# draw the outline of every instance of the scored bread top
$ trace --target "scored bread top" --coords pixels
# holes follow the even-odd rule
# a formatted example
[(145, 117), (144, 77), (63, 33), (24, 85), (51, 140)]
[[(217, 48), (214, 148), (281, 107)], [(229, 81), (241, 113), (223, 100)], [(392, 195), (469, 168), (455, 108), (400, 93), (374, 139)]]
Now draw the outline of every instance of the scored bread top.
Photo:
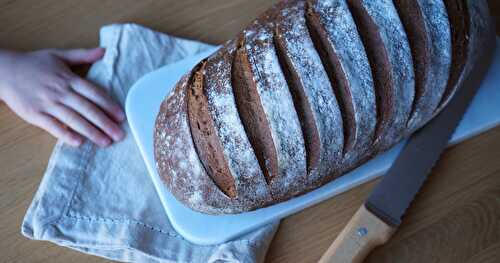
[(483, 43), (486, 35), (492, 34), (490, 25), (491, 21), (488, 8), (486, 1), (480, 0), (444, 0), (448, 15), (450, 24), (452, 47), (452, 61), (450, 70), (450, 74), (446, 89), (437, 108), (434, 113), (436, 115), (446, 106), (455, 93), (457, 89), (467, 76), (477, 62), (478, 54)]
[(208, 110), (215, 126), (214, 129), (218, 137), (223, 148), (223, 155), (228, 165), (231, 177), (234, 182), (237, 198), (247, 206), (258, 206), (271, 200), (270, 191), (263, 174), (258, 164), (257, 159), (248, 139), (238, 113), (231, 83), (231, 65), (236, 47), (235, 43), (233, 41), (226, 43), (225, 48), (221, 49), (206, 60), (204, 90), (208, 103)]
[(375, 89), (378, 97), (377, 108), (379, 106), (375, 144), (382, 151), (392, 146), (394, 141), (400, 140), (403, 136), (412, 106), (415, 90), (413, 62), (407, 37), (400, 19), (392, 0), (347, 0), (368, 54), (375, 82)]
[(191, 77), (191, 73), (184, 76), (173, 91), (166, 100), (162, 103), (161, 108), (156, 120), (156, 126), (154, 136), (154, 152), (159, 174), (164, 182), (168, 185), (174, 196), (194, 210), (213, 214), (238, 212), (238, 208), (232, 203), (231, 199), (224, 195), (208, 176), (205, 169), (198, 156), (191, 135), (187, 110), (188, 98), (188, 87)]
[(370, 65), (360, 36), (357, 30), (357, 26), (347, 4), (344, 0), (332, 0), (330, 1), (312, 1), (307, 11), (311, 32), (317, 32), (318, 49), (323, 51), (324, 64), (334, 83), (334, 89), (338, 90), (337, 97), (344, 101), (343, 113), (345, 126), (351, 126), (350, 130), (345, 128), (343, 133), (348, 133), (348, 143), (344, 143), (344, 157), (342, 170), (347, 170), (362, 158), (368, 157), (371, 151), (377, 119), (377, 109), (374, 86)]
[(449, 73), (451, 64), (451, 39), (450, 26), (445, 6), (443, 0), (397, 0), (394, 1), (404, 25), (407, 33), (410, 45), (412, 49), (413, 61), (415, 69), (415, 97), (410, 118), (407, 124), (407, 133), (411, 133), (419, 128), (433, 116), (436, 109), (446, 88), (449, 77)]
[(273, 30), (268, 26), (264, 25), (261, 27), (249, 28), (243, 33), (244, 43), (243, 49), (246, 51), (256, 90), (270, 128), (271, 134), (275, 147), (277, 166), (276, 174), (272, 174), (269, 181), (273, 197), (278, 200), (285, 199), (289, 196), (297, 194), (301, 192), (304, 186), (307, 174), (306, 169), (306, 161), (304, 141), (298, 116), (294, 108), (293, 100), (283, 73), (280, 66), (274, 45)]
[(278, 58), (288, 83), (302, 126), (305, 144), (308, 170), (307, 184), (316, 185), (335, 171), (340, 169), (344, 140), (342, 118), (336, 98), (320, 57), (308, 32), (305, 16), (305, 3), (301, 1), (289, 2), (289, 8), (282, 9), (279, 15), (280, 24), (276, 26), (275, 39), (275, 45), (278, 52)]
[(264, 207), (310, 191), (359, 166), (373, 156), (389, 148), (425, 124), (446, 105), (474, 65), (481, 46), (491, 33), (486, 0), (334, 0), (284, 0), (275, 5), (258, 18), (233, 40), (229, 41), (216, 53), (201, 62), (177, 84), (176, 88), (164, 101), (157, 117), (154, 135), (155, 158), (160, 176), (175, 197), (194, 210), (214, 214), (238, 213)]

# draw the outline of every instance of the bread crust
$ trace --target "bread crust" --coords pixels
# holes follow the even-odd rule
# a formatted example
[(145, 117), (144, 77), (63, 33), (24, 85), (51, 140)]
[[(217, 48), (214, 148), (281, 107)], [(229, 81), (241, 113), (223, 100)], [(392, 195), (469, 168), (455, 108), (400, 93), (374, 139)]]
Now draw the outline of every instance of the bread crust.
[[(269, 204), (270, 199), (260, 199), (256, 198), (250, 202), (242, 196), (232, 199), (222, 192), (207, 173), (199, 157), (195, 147), (190, 129), (188, 111), (188, 91), (193, 72), (184, 75), (172, 92), (163, 102), (155, 123), (154, 138), (154, 153), (157, 169), (161, 179), (176, 198), (193, 210), (209, 214), (232, 214), (252, 210)], [(254, 189), (248, 192), (255, 192), (256, 197), (259, 197), (258, 192)], [(262, 196), (266, 196), (265, 192)]]
[(355, 22), (347, 4), (345, 0), (333, 0), (329, 1), (312, 1), (310, 7), (312, 11), (318, 16), (321, 26), (325, 32), (326, 48), (332, 50), (325, 53), (335, 53), (338, 66), (340, 69), (338, 74), (343, 74), (346, 82), (344, 85), (347, 92), (344, 96), (349, 96), (352, 104), (352, 120), (354, 127), (350, 136), (352, 146), (343, 148), (343, 157), (342, 164), (336, 176), (357, 166), (362, 161), (372, 155), (375, 149), (373, 145), (377, 120), (377, 110), (373, 77), (372, 72), (366, 52)]
[(419, 128), (431, 118), (438, 105), (445, 90), (447, 82), (449, 78), (449, 72), (451, 64), (451, 37), (449, 20), (444, 3), (440, 0), (395, 0), (394, 2), (405, 28), (409, 41), (412, 52), (415, 75), (415, 98), (413, 102), (412, 109), (407, 125), (407, 133), (410, 134)]
[(204, 85), (209, 107), (208, 110), (215, 125), (215, 131), (220, 141), (223, 148), (223, 154), (226, 160), (234, 182), (235, 188), (237, 194), (236, 199), (241, 203), (241, 207), (259, 207), (272, 201), (270, 189), (259, 166), (256, 156), (248, 139), (244, 128), (239, 116), (233, 91), (231, 75), (232, 71), (231, 63), (235, 54), (236, 46), (234, 41), (229, 41), (223, 48), (207, 59), (207, 63), (205, 69), (205, 81)]
[(230, 204), (230, 199), (224, 195), (208, 176), (196, 152), (190, 130), (187, 109), (187, 90), (191, 77), (191, 72), (183, 77), (172, 92), (163, 102), (156, 120), (154, 135), (154, 151), (158, 172), (161, 178), (176, 198), (191, 208), (198, 211), (211, 214), (239, 212), (234, 205)]
[(232, 199), (237, 196), (234, 178), (229, 168), (228, 161), (224, 156), (223, 149), (226, 145), (223, 144), (215, 127), (214, 119), (211, 115), (209, 110), (210, 106), (207, 97), (207, 90), (205, 86), (206, 74), (205, 68), (208, 64), (204, 59), (194, 71), (187, 88), (188, 114), (190, 129), (197, 154), (201, 161), (208, 175), (225, 195)]
[(354, 17), (368, 53), (375, 83), (375, 87), (379, 100), (377, 101), (378, 113), (375, 147), (379, 151), (384, 151), (393, 145), (393, 141), (398, 141), (404, 137), (406, 125), (411, 111), (415, 90), (415, 84), (413, 64), (411, 52), (407, 37), (397, 12), (391, 0), (348, 0), (350, 9)]
[(296, 112), (304, 112), (300, 118), (306, 146), (308, 160), (307, 183), (310, 187), (314, 187), (333, 175), (335, 170), (339, 172), (342, 162), (344, 139), (342, 118), (337, 101), (327, 74), (323, 66), (320, 56), (316, 50), (306, 25), (305, 8), (305, 3), (301, 1), (294, 1), (289, 7), (280, 11), (278, 19), (282, 22), (276, 26), (275, 42), (283, 61), (282, 69), (289, 72), (288, 77), (290, 89), (295, 98)]
[(261, 27), (255, 27), (251, 26), (244, 31), (245, 45), (244, 47), (247, 53), (253, 75), (256, 88), (270, 128), (273, 141), (276, 148), (277, 172), (269, 182), (273, 198), (278, 201), (289, 199), (292, 196), (302, 193), (306, 180), (306, 158), (304, 141), (300, 123), (296, 112), (294, 108), (293, 100), (279, 63), (274, 45), (273, 30), (269, 24), (263, 24)]
[[(446, 106), (468, 75), (476, 63), (481, 48), (488, 37), (488, 34), (496, 34), (492, 32), (490, 24), (492, 23), (488, 8), (488, 3), (484, 0), (444, 0), (445, 5), (447, 6), (448, 14), (450, 18), (450, 25), (452, 36), (452, 67), (450, 70), (450, 77), (448, 81), (447, 90), (441, 99), (440, 104), (433, 114), (436, 115)], [(459, 13), (454, 15), (450, 11), (450, 6), (455, 3), (462, 4), (464, 14)], [(451, 17), (462, 18), (460, 15), (465, 19), (462, 26), (460, 22), (453, 23), (454, 19)], [(463, 35), (454, 39), (453, 34)], [(461, 34), (460, 31), (466, 31)]]

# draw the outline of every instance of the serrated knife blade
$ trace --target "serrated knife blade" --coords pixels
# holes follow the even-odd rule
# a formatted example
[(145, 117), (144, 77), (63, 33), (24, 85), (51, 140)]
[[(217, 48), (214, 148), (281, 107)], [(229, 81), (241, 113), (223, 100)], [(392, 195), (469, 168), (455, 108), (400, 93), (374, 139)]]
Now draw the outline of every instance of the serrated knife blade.
[(434, 118), (422, 128), (410, 137), (407, 143), (389, 170), (371, 194), (365, 203), (358, 210), (320, 260), (319, 263), (336, 262), (361, 262), (374, 247), (381, 245), (388, 241), (402, 221), (402, 217), (425, 181), (428, 175), (446, 146), (450, 138), (479, 87), (491, 64), (495, 47), (495, 34), (492, 33), (482, 50), (472, 70), (457, 91), (447, 106)]

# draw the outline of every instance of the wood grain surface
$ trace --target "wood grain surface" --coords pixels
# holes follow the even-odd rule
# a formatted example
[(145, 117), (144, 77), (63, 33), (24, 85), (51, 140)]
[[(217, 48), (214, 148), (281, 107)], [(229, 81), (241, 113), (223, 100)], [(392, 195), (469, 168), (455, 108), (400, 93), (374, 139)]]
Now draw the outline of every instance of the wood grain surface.
[[(500, 126), (486, 133), (464, 142), (446, 151), (404, 218), (404, 223), (387, 244), (372, 252), (365, 262), (500, 262)], [(103, 25), (111, 23), (134, 22), (171, 34), (218, 44), (234, 36), (241, 28), (275, 1), (257, 0), (184, 0), (144, 1), (124, 0), (119, 1), (101, 0), (78, 1), (74, 0), (0, 0), (0, 48), (27, 50), (51, 47), (90, 47), (98, 44), (98, 29)], [(20, 223), (37, 188), (53, 147), (55, 140), (41, 130), (28, 125), (14, 115), (4, 104), (0, 103), (0, 262), (78, 263), (110, 262), (104, 259), (80, 253), (45, 242), (27, 240), (20, 233)], [(266, 261), (274, 263), (305, 262), (316, 262), (362, 203), (377, 181), (373, 181), (287, 218), (283, 221), (271, 245)], [(491, 9), (497, 18), (497, 34), (500, 28), (500, 0), (490, 0)]]

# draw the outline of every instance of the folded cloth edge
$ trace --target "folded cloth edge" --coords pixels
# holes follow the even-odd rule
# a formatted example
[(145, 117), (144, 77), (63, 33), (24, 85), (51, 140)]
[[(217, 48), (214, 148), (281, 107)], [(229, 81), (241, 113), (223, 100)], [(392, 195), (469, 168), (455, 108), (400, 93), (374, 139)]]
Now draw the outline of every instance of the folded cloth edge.
[[(48, 176), (44, 176), (23, 221), (21, 229), (22, 234), (31, 239), (36, 239), (45, 240), (91, 254), (107, 257), (103, 250), (115, 251), (122, 249), (130, 254), (134, 253), (129, 251), (131, 248), (121, 244), (114, 248), (108, 244), (104, 245), (94, 244), (84, 244), (76, 246), (70, 236), (66, 241), (60, 235), (63, 233), (58, 224), (67, 224), (67, 218), (63, 216), (68, 212), (67, 210), (69, 204), (66, 199), (68, 195), (63, 195), (58, 192), (48, 197), (45, 191), (49, 185), (52, 185), (54, 178)], [(60, 166), (67, 162), (61, 162), (61, 159), (68, 158), (75, 158), (71, 154), (81, 155), (76, 157), (80, 160), (80, 164), (70, 168), (75, 172), (71, 174), (62, 173), (68, 180), (62, 180), (64, 184), (58, 186), (62, 192), (71, 191), (78, 182), (77, 177), (85, 173), (85, 164), (86, 159), (80, 157), (87, 156), (91, 156), (95, 146), (87, 143), (78, 151), (66, 151), (62, 155), (62, 149), (66, 146), (59, 142), (55, 146), (46, 170), (45, 175), (54, 173), (58, 169), (66, 169)], [(143, 28), (133, 24), (127, 24), (123, 25), (112, 25), (106, 26), (101, 29), (101, 41), (104, 43), (118, 43), (122, 33), (127, 27), (138, 28)], [(254, 241), (247, 239), (233, 241), (220, 245), (226, 247), (240, 243), (246, 243), (250, 246), (264, 246), (266, 251), (272, 237), (277, 229), (278, 223), (273, 223), (264, 235), (262, 240)], [(46, 205), (43, 210), (39, 208), (41, 202), (48, 202), (52, 204), (59, 204), (64, 203), (64, 208), (54, 205), (48, 211)], [(128, 261), (133, 256), (129, 255), (122, 258), (116, 258), (116, 255), (108, 258)], [(126, 94), (125, 90), (119, 89), (120, 94), (115, 94), (121, 97), (122, 104)], [(256, 253), (264, 255), (256, 255), (255, 261), (261, 261), (265, 258), (265, 253)], [(155, 257), (144, 253), (140, 250), (136, 249), (135, 253), (143, 253), (147, 257), (155, 258)], [(113, 52), (109, 53), (118, 56), (118, 49)], [(58, 234), (60, 239), (56, 240), (52, 238)], [(111, 33), (112, 30), (120, 30), (120, 32)], [(116, 45), (110, 45), (111, 49), (116, 48)], [(176, 238), (183, 238), (175, 233)], [(91, 251), (94, 247), (99, 251)], [(113, 61), (117, 58), (107, 58)], [(100, 81), (110, 82), (110, 79)], [(114, 39), (105, 39), (112, 36)], [(156, 260), (162, 261), (161, 257)], [(219, 250), (218, 253), (224, 253)], [(53, 234), (54, 231), (59, 233)], [(51, 200), (43, 200), (47, 198)]]

